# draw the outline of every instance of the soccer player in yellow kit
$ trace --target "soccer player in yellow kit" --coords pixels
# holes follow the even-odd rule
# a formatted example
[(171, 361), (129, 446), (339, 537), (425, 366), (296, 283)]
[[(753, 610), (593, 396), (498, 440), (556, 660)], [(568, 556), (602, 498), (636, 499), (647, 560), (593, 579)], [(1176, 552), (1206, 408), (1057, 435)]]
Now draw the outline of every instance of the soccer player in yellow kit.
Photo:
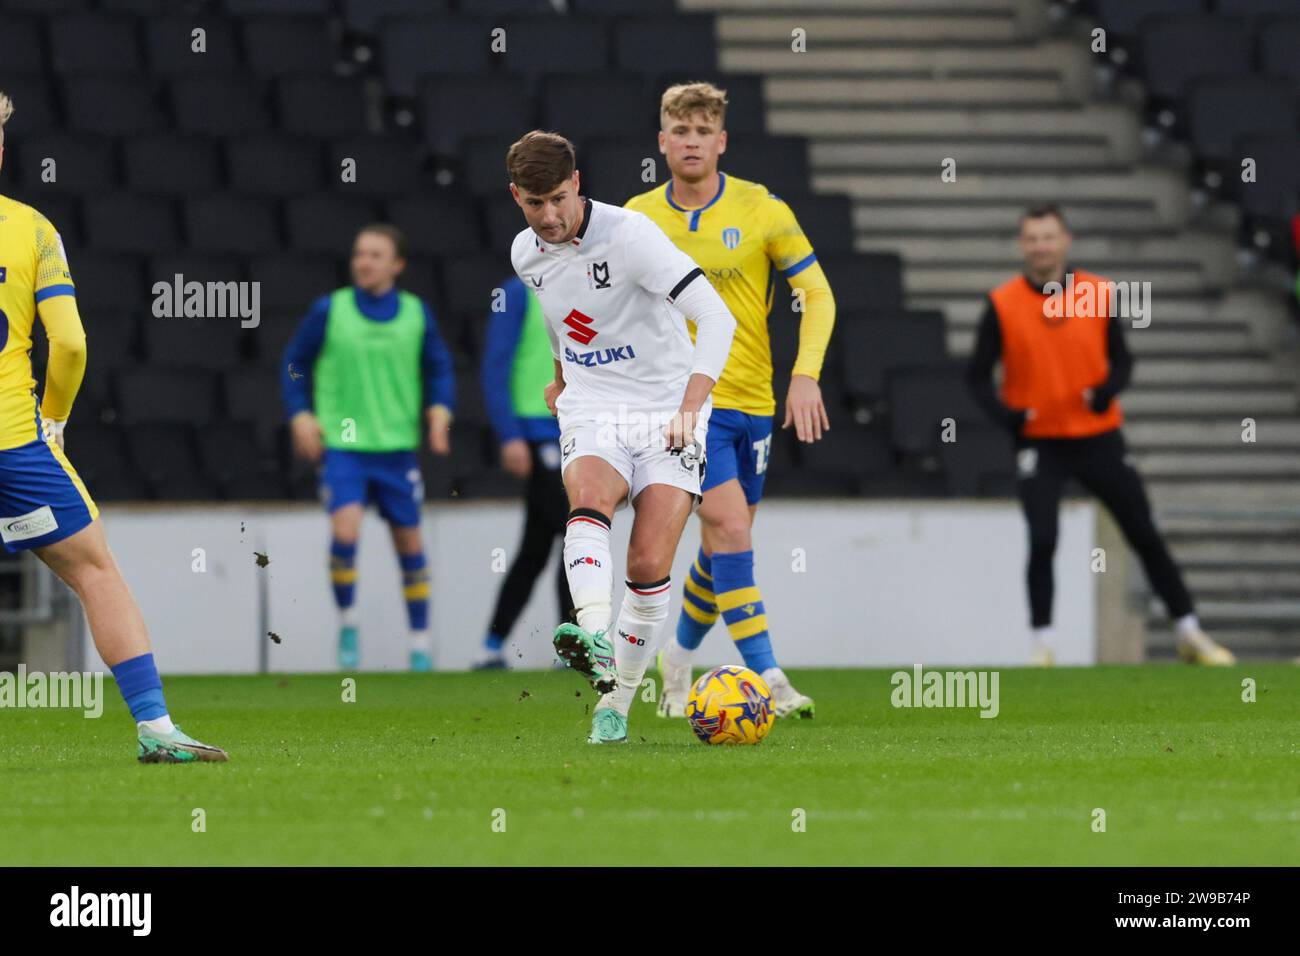
[(702, 543), (686, 582), (676, 635), (659, 659), (663, 683), (659, 716), (684, 716), (691, 675), (690, 655), (721, 614), (746, 666), (763, 676), (772, 689), (777, 716), (813, 717), (814, 700), (796, 690), (777, 664), (771, 644), (762, 597), (754, 579), (751, 528), (766, 472), (775, 408), (772, 357), (767, 325), (778, 272), (802, 300), (799, 347), (785, 404), (783, 428), (793, 427), (800, 442), (816, 442), (830, 426), (818, 380), (835, 319), (834, 297), (815, 254), (789, 206), (761, 185), (728, 176), (718, 170), (718, 157), (726, 150), (725, 92), (706, 82), (671, 86), (661, 97), (659, 147), (673, 176), (665, 185), (633, 198), (625, 205), (650, 217), (675, 244), (698, 263), (738, 321), (729, 359), (713, 393), (713, 413), (708, 427), (703, 499), (699, 509)]
[[(110, 552), (97, 509), (64, 452), (63, 431), (85, 371), (86, 339), (76, 305), (75, 290), (60, 238), (51, 223), (37, 210), (0, 194), (0, 452), (0, 543), (9, 554), (30, 549), (76, 593), (83, 605), (97, 649), (110, 668), (137, 726), (139, 761), (149, 763), (227, 760), (226, 752), (188, 737), (170, 720), (143, 618)], [(50, 346), (43, 398), (38, 409), (30, 356), (34, 321), (38, 313)], [(14, 111), (12, 101), (0, 91), (0, 166), (3, 162), (4, 126)]]

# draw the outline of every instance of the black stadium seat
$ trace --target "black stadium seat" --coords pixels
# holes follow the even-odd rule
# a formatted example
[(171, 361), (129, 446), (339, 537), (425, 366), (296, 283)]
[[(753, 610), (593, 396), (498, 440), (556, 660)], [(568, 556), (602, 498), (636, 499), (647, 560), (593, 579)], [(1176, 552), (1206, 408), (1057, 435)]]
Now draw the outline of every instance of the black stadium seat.
[(409, 17), (421, 15), (429, 16), (448, 13), (451, 9), (450, 0), (343, 0), (342, 5), (343, 20), (347, 28), (362, 34), (373, 35), (379, 32), (381, 21), (386, 18)]
[(910, 366), (925, 366), (938, 364), (946, 360), (945, 327), (943, 312), (923, 311), (888, 314), (858, 314), (845, 310), (837, 316), (837, 328), (840, 334), (839, 343), (848, 394), (856, 404), (866, 404), (885, 397), (890, 371)]
[(171, 106), (177, 127), (182, 131), (212, 136), (229, 136), (265, 132), (271, 128), (271, 116), (268, 105), (268, 91), (264, 82), (244, 75), (233, 77), (205, 75), (179, 78), (170, 85)]
[(275, 499), (283, 497), (285, 491), (273, 446), (265, 445), (255, 422), (226, 421), (198, 430), (196, 437), (203, 472), (217, 483), (224, 498), (235, 500)]
[[(148, 288), (145, 284), (139, 259), (132, 256), (91, 251), (70, 254), (70, 267), (76, 287), (79, 306), (83, 309), (136, 309), (145, 304)], [(58, 228), (63, 229), (59, 221), (53, 220)]]
[(1144, 23), (1142, 35), (1142, 61), (1148, 93), (1159, 100), (1178, 101), (1185, 96), (1192, 81), (1201, 76), (1243, 76), (1251, 71), (1251, 37), (1244, 21), (1207, 15), (1188, 14), (1153, 17)]
[(309, 17), (324, 17), (332, 12), (333, 0), (221, 0), (222, 5), (227, 13), (233, 16), (242, 18), (275, 15), (291, 15)]
[[(515, 141), (516, 135), (500, 135), (470, 138), (463, 143), (460, 154), (462, 163), (462, 183), (473, 195), (492, 197), (509, 187), (505, 164), (505, 159), (509, 147)], [(581, 151), (578, 155), (578, 169), (584, 169), (585, 158)]]
[(950, 496), (980, 496), (994, 489), (1002, 493), (1014, 492), (1014, 457), (1011, 440), (1006, 430), (995, 425), (963, 420), (956, 428), (956, 441), (939, 443), (939, 451)]
[[(145, 25), (146, 48), (151, 73), (159, 77), (175, 77), (202, 74), (234, 75), (241, 70), (242, 65), (235, 26), (230, 21), (210, 16), (197, 15), (181, 16), (170, 15), (147, 21)], [(197, 29), (203, 29), (203, 52), (196, 52), (193, 32)]]
[(47, 68), (38, 21), (29, 17), (5, 14), (4, 29), (0, 31), (0, 61), (6, 77), (21, 74), (40, 74)]
[(806, 141), (803, 137), (729, 136), (728, 151), (719, 161), (723, 170), (744, 179), (762, 184), (772, 193), (783, 198), (787, 194), (807, 191), (810, 175)]
[(438, 256), (477, 251), (481, 246), (482, 239), (477, 210), (472, 200), (461, 191), (454, 189), (430, 190), (421, 196), (391, 202), (387, 205), (386, 218), (406, 234), (411, 251), (416, 254)]
[(696, 70), (708, 71), (716, 68), (713, 16), (708, 15), (679, 13), (665, 17), (633, 17), (619, 20), (614, 24), (614, 68), (648, 75), (658, 71)]
[(262, 309), (270, 311), (285, 311), (303, 315), (314, 301), (338, 287), (340, 280), (332, 257), (294, 252), (255, 257), (250, 262), (249, 275), (251, 280), (260, 283), (260, 302)]
[(12, 74), (5, 73), (4, 88), (13, 102), (15, 111), (6, 127), (6, 133), (14, 139), (39, 131), (59, 127), (62, 118), (57, 99), (45, 77), (34, 75)]
[(1294, 91), (1300, 96), (1300, 16), (1269, 19), (1259, 37), (1260, 59), (1262, 70), (1266, 75), (1289, 78)]
[[(595, 140), (580, 147), (578, 153), (578, 167), (581, 172), (583, 192), (604, 202), (621, 205), (633, 196), (654, 189), (671, 176), (665, 160), (659, 153), (653, 136), (641, 135), (615, 139)], [(645, 180), (646, 170), (652, 179)], [(517, 219), (522, 225), (522, 217), (517, 214)], [(646, 160), (652, 161), (647, 168)]]
[(956, 362), (924, 368), (911, 368), (891, 376), (888, 386), (891, 436), (894, 447), (906, 455), (922, 455), (938, 451), (944, 421), (952, 418), (958, 436), (965, 426), (984, 424), (988, 421), (971, 399), (964, 380), (964, 369)]
[(158, 368), (147, 366), (133, 366), (117, 369), (114, 386), (117, 397), (118, 420), (124, 425), (131, 426), (147, 423), (185, 423), (200, 425), (212, 422), (216, 416), (215, 378), (212, 372), (197, 368)]
[(420, 115), (425, 143), (433, 153), (444, 156), (455, 155), (464, 140), (475, 137), (510, 134), (513, 140), (533, 126), (533, 111), (523, 78), (511, 76), (493, 76), (472, 78), (424, 77), (419, 84)]
[(174, 317), (164, 318), (148, 315), (141, 320), (141, 332), (146, 360), (157, 367), (178, 366), (220, 370), (234, 366), (239, 360), (241, 326), (239, 318), (196, 318)]
[(646, 135), (652, 138), (658, 128), (657, 111), (649, 104), (644, 80), (640, 77), (623, 74), (594, 74), (577, 76), (551, 76), (543, 80), (541, 98), (541, 121), (543, 128), (559, 132), (575, 142), (601, 136)]
[(260, 197), (283, 197), (308, 195), (320, 192), (324, 186), (322, 153), (317, 143), (301, 138), (270, 135), (239, 139), (229, 142), (226, 153), (230, 190), (240, 195)]
[(285, 217), (289, 247), (305, 253), (322, 253), (336, 258), (350, 255), (351, 246), (360, 227), (379, 220), (377, 205), (368, 199), (346, 195), (319, 194), (294, 198), (287, 201), (285, 208)]
[(364, 89), (358, 81), (349, 78), (322, 76), (293, 76), (281, 78), (276, 85), (276, 97), (282, 130), (287, 133), (326, 138), (355, 135), (366, 131), (367, 111)]
[(895, 311), (903, 305), (902, 268), (900, 257), (892, 253), (864, 253), (823, 255), (818, 252), (818, 259), (828, 279), (839, 308), (853, 310)]
[(1300, 211), (1300, 134), (1266, 134), (1241, 137), (1234, 142), (1233, 160), (1238, 163), (1247, 157), (1255, 161), (1255, 177), (1253, 182), (1242, 182), (1240, 175), (1225, 178), (1243, 211), (1256, 218), (1287, 222)]
[(169, 500), (203, 500), (217, 497), (217, 487), (205, 474), (198, 456), (192, 429), (187, 423), (153, 422), (130, 427), (126, 431), (126, 444), (136, 472), (145, 482), (154, 498)]
[(1203, 79), (1193, 84), (1189, 97), (1187, 110), (1189, 133), (1197, 152), (1202, 158), (1239, 167), (1239, 160), (1233, 154), (1234, 139), (1243, 135), (1296, 132), (1296, 97), (1286, 82), (1256, 77), (1231, 79)]
[(1167, 14), (1192, 14), (1206, 12), (1205, 0), (1095, 0), (1096, 18), (1099, 24), (1109, 32), (1122, 39), (1127, 40), (1137, 36), (1143, 20), (1154, 15)]
[[(406, 137), (378, 135), (355, 135), (332, 142), (328, 150), (327, 172), (330, 181), (339, 192), (350, 197), (388, 198), (420, 194), (433, 186), (432, 177), (422, 168), (424, 159), (419, 143)], [(355, 166), (354, 179), (346, 182), (341, 178), (345, 160)]]
[(214, 194), (209, 196), (186, 201), (184, 210), (185, 232), (195, 250), (208, 253), (228, 253), (252, 255), (273, 252), (281, 247), (276, 212), (273, 205), (266, 201), (236, 197), (226, 194)]
[[(103, 196), (116, 186), (116, 171), (111, 140), (91, 134), (78, 134), (53, 131), (13, 140), (13, 145), (6, 148), (6, 174), (12, 162), (15, 169), (20, 169), (20, 179), (34, 186), (39, 183), (41, 192), (86, 196)], [(47, 160), (53, 160), (54, 166), (46, 167)]]
[(164, 126), (163, 114), (157, 102), (152, 84), (143, 78), (126, 76), (108, 77), (83, 77), (71, 78), (65, 81), (63, 90), (69, 123), (74, 130), (128, 137), (140, 136), (161, 130)]
[(329, 74), (336, 60), (328, 20), (289, 16), (278, 16), (248, 20), (243, 26), (243, 41), (247, 65), (258, 76), (275, 77), (296, 74)]
[(381, 25), (382, 71), (386, 87), (391, 94), (408, 98), (415, 97), (418, 77), (427, 73), (466, 77), (488, 74), (492, 68), (488, 27), (481, 22), (430, 17), (401, 17), (384, 20)]
[(52, 67), (59, 75), (130, 76), (142, 73), (143, 58), (134, 19), (97, 13), (79, 13), (54, 18), (49, 24), (50, 54)]
[(211, 140), (171, 133), (129, 138), (122, 146), (125, 182), (128, 187), (140, 193), (181, 197), (211, 193), (221, 188), (223, 181), (217, 148)]
[(853, 206), (851, 198), (844, 194), (817, 194), (789, 195), (782, 196), (794, 213), (799, 224), (819, 256), (852, 253), (854, 249)]
[(591, 71), (607, 68), (609, 60), (608, 32), (603, 21), (574, 17), (530, 17), (507, 19), (503, 24), (508, 42), (505, 53), (500, 56), (505, 71), (528, 77), (531, 90), (537, 78), (544, 73)]
[(121, 429), (92, 421), (81, 421), (79, 415), (66, 439), (67, 450), (75, 462), (76, 469), (92, 498), (98, 501), (141, 500), (147, 497), (147, 489), (135, 474), (127, 454)]
[(122, 192), (112, 192), (87, 200), (84, 209), (86, 237), (96, 248), (111, 252), (147, 254), (161, 248), (173, 248), (179, 243), (179, 233), (175, 209), (172, 202), (165, 198), (140, 196)]

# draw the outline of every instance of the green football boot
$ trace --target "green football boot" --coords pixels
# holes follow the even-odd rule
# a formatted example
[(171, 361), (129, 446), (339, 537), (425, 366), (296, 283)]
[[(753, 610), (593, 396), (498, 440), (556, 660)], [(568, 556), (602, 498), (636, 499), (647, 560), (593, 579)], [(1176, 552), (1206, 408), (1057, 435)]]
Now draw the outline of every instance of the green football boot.
[(604, 630), (590, 634), (574, 623), (564, 623), (557, 628), (553, 640), (556, 652), (560, 659), (587, 679), (598, 693), (604, 694), (612, 692), (617, 685), (617, 673), (614, 656), (614, 649)]
[(592, 730), (588, 738), (588, 744), (627, 743), (627, 717), (612, 708), (601, 708), (596, 710), (593, 716)]
[(227, 762), (229, 757), (224, 750), (195, 740), (184, 733), (179, 726), (175, 726), (172, 732), (164, 734), (138, 724), (138, 761), (144, 763)]
[(354, 626), (344, 626), (339, 628), (338, 645), (338, 663), (340, 670), (349, 671), (355, 669), (359, 666), (360, 658), (358, 629)]

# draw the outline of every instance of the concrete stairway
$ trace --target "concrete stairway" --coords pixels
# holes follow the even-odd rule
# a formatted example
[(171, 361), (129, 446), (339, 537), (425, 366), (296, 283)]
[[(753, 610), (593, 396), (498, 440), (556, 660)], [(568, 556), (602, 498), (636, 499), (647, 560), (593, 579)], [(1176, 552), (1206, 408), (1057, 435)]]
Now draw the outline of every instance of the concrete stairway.
[[(716, 13), (722, 69), (763, 74), (770, 134), (807, 136), (815, 190), (853, 196), (857, 247), (862, 251), (889, 250), (903, 254), (908, 305), (945, 311), (951, 354), (967, 355), (986, 293), (1021, 267), (1014, 239), (1021, 210), (1032, 202), (1059, 201), (1076, 233), (1073, 261), (1110, 278), (1150, 281), (1154, 314), (1148, 328), (1127, 330), (1138, 361), (1133, 385), (1123, 398), (1129, 439), (1171, 546), (1184, 568), (1207, 630), (1241, 652), (1258, 658), (1300, 655), (1300, 367), (1284, 304), (1273, 294), (1239, 287), (1231, 209), (1194, 210), (1185, 167), (1144, 160), (1140, 113), (1130, 105), (1093, 99), (1094, 70), (1085, 32), (1052, 24), (1042, 0), (682, 0), (681, 8)], [(1153, 659), (1172, 655), (1172, 638), (1161, 608), (1153, 600), (1147, 649)], [(1242, 441), (1244, 418), (1256, 422), (1256, 442)], [(791, 50), (794, 30), (804, 30), (806, 53)], [(956, 180), (940, 178), (945, 159), (956, 161)]]

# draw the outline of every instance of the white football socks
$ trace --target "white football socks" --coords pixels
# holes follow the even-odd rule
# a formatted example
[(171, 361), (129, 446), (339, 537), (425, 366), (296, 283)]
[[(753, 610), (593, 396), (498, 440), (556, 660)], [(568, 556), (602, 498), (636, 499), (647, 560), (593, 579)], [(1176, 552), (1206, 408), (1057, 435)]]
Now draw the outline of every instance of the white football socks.
[(1032, 628), (1032, 635), (1035, 643), (1050, 648), (1054, 646), (1056, 642), (1056, 634), (1054, 625), (1046, 625)]
[(665, 652), (665, 658), (668, 666), (674, 668), (685, 668), (691, 666), (693, 651), (684, 647), (674, 638), (668, 642)]
[(618, 686), (614, 691), (603, 696), (596, 708), (612, 707), (626, 716), (649, 663), (657, 647), (659, 634), (667, 618), (671, 595), (671, 581), (668, 577), (648, 585), (628, 582), (615, 631), (610, 636), (615, 648), (615, 660), (618, 673)]
[(412, 652), (422, 652), (430, 655), (432, 648), (432, 642), (429, 632), (426, 628), (425, 630), (413, 630), (409, 632), (409, 647)]
[(354, 605), (340, 610), (339, 622), (341, 627), (357, 627), (357, 615), (356, 606)]
[(172, 733), (175, 728), (169, 714), (165, 714), (160, 717), (138, 722), (138, 726), (146, 727), (157, 733), (166, 734)]
[(612, 612), (612, 563), (610, 553), (610, 523), (608, 518), (592, 509), (576, 509), (570, 515), (566, 525), (563, 550), (567, 579), (579, 627), (592, 634), (609, 628)]
[(1181, 636), (1188, 636), (1201, 630), (1196, 613), (1189, 613), (1177, 619), (1176, 624), (1177, 633)]

